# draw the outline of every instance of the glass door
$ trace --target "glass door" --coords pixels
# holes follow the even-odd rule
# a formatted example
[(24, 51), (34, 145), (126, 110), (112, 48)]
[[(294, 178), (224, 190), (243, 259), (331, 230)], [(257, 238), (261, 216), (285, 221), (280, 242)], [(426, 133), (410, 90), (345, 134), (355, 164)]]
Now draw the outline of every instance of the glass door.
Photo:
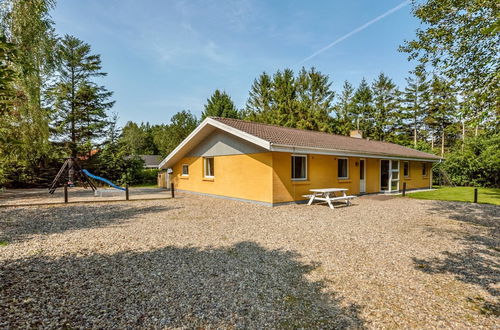
[(380, 160), (380, 166), (381, 171), (380, 174), (380, 190), (386, 192), (394, 192), (399, 190), (399, 160)]

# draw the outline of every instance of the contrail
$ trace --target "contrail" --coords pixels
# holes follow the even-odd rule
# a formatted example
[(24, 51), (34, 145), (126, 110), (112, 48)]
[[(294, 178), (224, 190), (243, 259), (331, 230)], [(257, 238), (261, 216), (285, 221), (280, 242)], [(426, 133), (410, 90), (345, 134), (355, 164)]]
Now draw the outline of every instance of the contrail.
[(406, 0), (401, 3), (395, 7), (389, 10), (377, 17), (364, 24), (341, 37), (325, 47), (317, 51), (308, 57), (299, 62), (297, 65), (299, 65), (313, 58), (337, 44), (357, 33), (361, 31), (380, 20), (399, 10), (409, 4), (410, 0)]

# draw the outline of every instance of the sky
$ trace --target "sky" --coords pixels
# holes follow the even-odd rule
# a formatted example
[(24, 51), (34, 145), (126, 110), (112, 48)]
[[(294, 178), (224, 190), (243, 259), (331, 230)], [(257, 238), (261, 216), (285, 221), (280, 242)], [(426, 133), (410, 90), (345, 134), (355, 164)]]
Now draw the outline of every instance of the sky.
[(130, 120), (155, 124), (167, 123), (176, 112), (187, 109), (199, 117), (207, 100), (216, 89), (224, 90), (230, 95), (238, 108), (244, 108), (252, 82), (264, 71), (271, 74), (280, 69), (291, 68), (296, 72), (303, 66), (307, 69), (312, 67), (329, 76), (335, 90), (339, 92), (345, 79), (357, 86), (363, 77), (370, 82), (383, 72), (390, 76), (398, 86), (404, 86), (405, 79), (414, 64), (407, 61), (407, 54), (398, 52), (398, 47), (406, 40), (411, 40), (419, 23), (411, 14), (411, 6), (401, 0), (352, 0), (348, 1), (258, 0), (84, 0), (59, 0), (55, 9), (51, 14), (58, 35), (71, 34), (90, 44), (93, 52), (101, 55), (103, 70), (109, 74), (98, 82), (114, 92), (113, 98), (116, 102), (112, 111), (117, 112), (122, 125)]

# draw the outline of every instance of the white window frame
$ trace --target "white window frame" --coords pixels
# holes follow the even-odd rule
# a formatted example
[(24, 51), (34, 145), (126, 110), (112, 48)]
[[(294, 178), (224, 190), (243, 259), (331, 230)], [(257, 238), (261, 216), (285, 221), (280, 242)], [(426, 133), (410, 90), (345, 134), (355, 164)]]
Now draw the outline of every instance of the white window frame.
[[(291, 157), (291, 179), (294, 181), (306, 181), (308, 178), (308, 159), (307, 155), (301, 154), (292, 154)], [(305, 177), (301, 178), (293, 178), (294, 170), (294, 165), (293, 158), (296, 157), (300, 157), (305, 159)]]
[[(214, 178), (215, 176), (215, 158), (213, 157), (203, 157), (203, 165), (204, 177), (207, 178)], [(208, 159), (213, 159), (213, 166), (212, 171), (214, 175), (207, 175), (208, 164)]]
[[(349, 158), (347, 157), (337, 157), (337, 179), (344, 180), (349, 179)], [(340, 159), (345, 159), (347, 164), (346, 163), (347, 169), (347, 176), (345, 177), (340, 177), (338, 176), (339, 168), (339, 160), (342, 160)], [(365, 162), (365, 166), (366, 168), (366, 164)]]
[[(181, 176), (186, 177), (190, 176), (189, 175), (189, 164), (182, 164), (181, 172)], [(184, 174), (184, 167), (187, 167), (187, 174)]]
[[(403, 175), (405, 178), (409, 178), (410, 176), (410, 162), (408, 161), (403, 161)], [(408, 174), (406, 175), (404, 174), (405, 164), (408, 164)]]

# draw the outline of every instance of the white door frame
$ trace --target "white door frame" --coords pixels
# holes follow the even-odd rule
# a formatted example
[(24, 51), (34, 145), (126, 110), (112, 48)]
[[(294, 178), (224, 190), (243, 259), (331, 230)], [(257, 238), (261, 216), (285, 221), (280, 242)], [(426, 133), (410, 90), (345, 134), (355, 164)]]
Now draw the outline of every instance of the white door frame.
[[(390, 193), (390, 192), (399, 191), (401, 178), (400, 173), (400, 160), (386, 159), (380, 159), (379, 164), (379, 183), (380, 191)], [(388, 188), (387, 190), (382, 190), (380, 182), (381, 182), (382, 174), (382, 167), (381, 165), (382, 161), (388, 161), (389, 163), (388, 171), (389, 173), (388, 180), (387, 184)], [(392, 166), (392, 161), (397, 161), (398, 163), (397, 170), (393, 171)], [(393, 180), (398, 182), (396, 190), (392, 190), (392, 184)], [(397, 172), (398, 174), (398, 179), (393, 179), (393, 172)]]
[(359, 164), (361, 168), (361, 162), (362, 160), (364, 164), (363, 169), (363, 179), (360, 178), (360, 187), (359, 192), (362, 193), (366, 193), (366, 159), (364, 158), (360, 158), (359, 160)]

